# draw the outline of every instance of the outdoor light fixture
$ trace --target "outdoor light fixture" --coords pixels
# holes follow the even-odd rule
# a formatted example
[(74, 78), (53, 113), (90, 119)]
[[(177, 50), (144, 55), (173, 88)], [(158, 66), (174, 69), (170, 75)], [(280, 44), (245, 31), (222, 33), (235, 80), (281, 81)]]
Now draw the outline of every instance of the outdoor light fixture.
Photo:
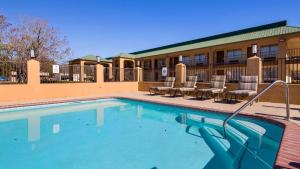
[(137, 63), (137, 67), (140, 67), (140, 61), (138, 59)]
[(285, 42), (286, 41), (285, 38), (281, 38), (280, 37), (279, 42)]
[(179, 57), (179, 63), (182, 63), (183, 59), (183, 56), (181, 54)]
[(100, 56), (96, 56), (98, 64), (101, 60), (101, 57)]
[(257, 53), (257, 46), (258, 45), (254, 44), (252, 46), (252, 54), (256, 55)]
[(35, 54), (33, 49), (31, 49), (30, 52), (30, 56), (33, 60), (35, 58)]

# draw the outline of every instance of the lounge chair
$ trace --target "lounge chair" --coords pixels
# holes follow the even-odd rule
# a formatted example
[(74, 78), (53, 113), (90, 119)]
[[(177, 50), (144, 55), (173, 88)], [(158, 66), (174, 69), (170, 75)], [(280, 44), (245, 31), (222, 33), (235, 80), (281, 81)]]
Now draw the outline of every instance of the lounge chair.
[(214, 99), (214, 101), (216, 101), (215, 99), (216, 95), (218, 99), (220, 99), (220, 95), (224, 93), (225, 87), (226, 76), (222, 75), (213, 75), (211, 81), (210, 88), (198, 89), (196, 91), (196, 97), (198, 97), (200, 95), (201, 98), (206, 97), (206, 98), (213, 97)]
[(241, 76), (239, 84), (239, 89), (237, 90), (229, 91), (227, 94), (227, 100), (229, 96), (230, 98), (229, 102), (230, 100), (231, 102), (234, 97), (235, 101), (241, 97), (248, 97), (249, 99), (249, 100), (257, 94), (258, 84), (258, 76)]
[(166, 79), (164, 83), (163, 82), (163, 86), (150, 87), (149, 90), (150, 94), (163, 94), (161, 93), (166, 92), (174, 87), (175, 79), (175, 77), (166, 77)]
[(185, 82), (183, 87), (179, 88), (174, 88), (170, 90), (170, 95), (175, 96), (179, 93), (180, 95), (184, 97), (186, 95), (187, 95), (192, 92), (195, 92), (197, 87), (196, 85), (197, 81), (197, 76), (188, 76), (187, 79), (187, 81)]

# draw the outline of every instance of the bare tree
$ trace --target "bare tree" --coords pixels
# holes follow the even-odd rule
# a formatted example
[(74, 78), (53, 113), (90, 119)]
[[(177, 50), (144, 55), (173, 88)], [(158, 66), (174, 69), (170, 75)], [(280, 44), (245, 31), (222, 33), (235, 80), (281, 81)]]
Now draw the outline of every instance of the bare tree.
[(7, 29), (10, 25), (11, 24), (7, 21), (7, 17), (3, 15), (0, 14), (0, 44), (3, 44), (5, 40), (5, 37), (7, 36), (5, 36)]
[(44, 61), (58, 61), (65, 58), (70, 55), (70, 49), (67, 45), (66, 37), (60, 35), (59, 31), (53, 27), (49, 26), (48, 22), (44, 20), (33, 18), (23, 18), (19, 24), (11, 27), (8, 34), (8, 47), (11, 55), (14, 59), (21, 60), (28, 60), (30, 57), (30, 52), (33, 48), (37, 60)]

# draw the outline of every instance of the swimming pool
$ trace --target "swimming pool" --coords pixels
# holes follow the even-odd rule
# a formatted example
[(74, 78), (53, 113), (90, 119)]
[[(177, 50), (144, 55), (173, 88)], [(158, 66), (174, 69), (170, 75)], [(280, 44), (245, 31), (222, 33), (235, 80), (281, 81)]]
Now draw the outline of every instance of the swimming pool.
[(228, 135), (226, 139), (222, 135), (222, 123), (226, 115), (210, 112), (124, 99), (100, 99), (91, 101), (78, 101), (65, 103), (5, 109), (0, 110), (0, 168), (13, 169), (100, 169), (185, 169), (240, 168), (245, 169), (262, 168), (272, 168), (278, 151), (283, 131), (282, 127), (263, 121), (239, 117), (229, 122)]

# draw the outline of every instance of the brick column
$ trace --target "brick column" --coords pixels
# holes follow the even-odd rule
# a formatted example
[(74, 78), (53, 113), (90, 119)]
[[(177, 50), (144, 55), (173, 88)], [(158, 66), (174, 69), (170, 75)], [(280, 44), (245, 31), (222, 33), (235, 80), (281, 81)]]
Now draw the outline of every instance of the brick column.
[(279, 40), (278, 47), (278, 53), (277, 57), (278, 63), (278, 79), (285, 81), (286, 81), (286, 67), (285, 63), (287, 48), (287, 44), (285, 40)]
[(96, 82), (99, 83), (103, 83), (104, 81), (104, 69), (103, 65), (99, 64), (97, 64), (96, 67)]
[(143, 69), (141, 67), (137, 67), (135, 68), (136, 74), (135, 73), (136, 77), (136, 81), (138, 82), (142, 82), (143, 80)]
[(120, 81), (124, 81), (124, 59), (120, 58), (119, 59), (119, 79)]
[(255, 55), (255, 56), (248, 58), (247, 60), (246, 75), (251, 76), (258, 76), (259, 82), (260, 84), (262, 81), (262, 62), (261, 58)]
[(108, 78), (110, 81), (113, 77), (113, 74), (112, 63), (109, 63), (107, 69), (108, 67), (109, 76), (108, 74)]
[(84, 82), (85, 75), (84, 70), (84, 65), (85, 61), (80, 61), (80, 82)]
[(40, 62), (33, 59), (32, 59), (28, 61), (27, 62), (27, 84), (30, 85), (34, 86), (39, 85), (40, 85)]
[(176, 82), (175, 80), (176, 85), (180, 85), (186, 81), (186, 65), (182, 63), (178, 63), (180, 64), (177, 64), (175, 69), (176, 75)]

